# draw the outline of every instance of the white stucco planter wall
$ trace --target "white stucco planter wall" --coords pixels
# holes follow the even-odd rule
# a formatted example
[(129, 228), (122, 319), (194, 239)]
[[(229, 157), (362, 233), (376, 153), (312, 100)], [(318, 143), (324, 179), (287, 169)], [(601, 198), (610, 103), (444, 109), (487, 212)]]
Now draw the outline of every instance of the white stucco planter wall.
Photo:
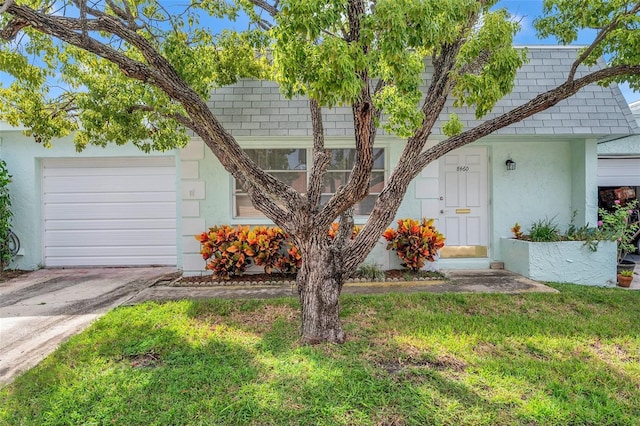
[(544, 242), (531, 242), (506, 238), (501, 238), (502, 255), (505, 269), (509, 270), (535, 280), (604, 286), (616, 284), (616, 243), (609, 241), (602, 241), (598, 244), (597, 251), (592, 251), (580, 241)]

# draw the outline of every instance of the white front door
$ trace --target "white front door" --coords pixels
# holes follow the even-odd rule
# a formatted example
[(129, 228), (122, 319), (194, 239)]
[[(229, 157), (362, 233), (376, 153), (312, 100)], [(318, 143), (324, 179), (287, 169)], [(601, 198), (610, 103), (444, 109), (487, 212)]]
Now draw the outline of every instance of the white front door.
[(487, 151), (485, 147), (466, 147), (453, 151), (440, 159), (440, 192), (439, 229), (446, 238), (446, 244), (441, 253), (442, 258), (453, 257), (488, 257), (488, 206)]

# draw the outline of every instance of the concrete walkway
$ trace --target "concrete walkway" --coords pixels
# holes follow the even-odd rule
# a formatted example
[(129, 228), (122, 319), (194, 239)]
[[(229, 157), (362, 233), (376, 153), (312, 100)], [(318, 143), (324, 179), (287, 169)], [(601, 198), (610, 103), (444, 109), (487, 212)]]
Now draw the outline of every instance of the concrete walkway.
[[(412, 281), (377, 283), (347, 283), (343, 288), (342, 294), (378, 294), (395, 292), (402, 293), (431, 292), (439, 293), (450, 292), (516, 293), (537, 292), (557, 292), (557, 290), (511, 272), (503, 270), (457, 270), (445, 272), (450, 281)], [(164, 285), (157, 285), (145, 289), (129, 300), (127, 304), (135, 304), (147, 301), (160, 301), (190, 299), (207, 299), (211, 298), (234, 299), (263, 299), (296, 295), (295, 286), (287, 285), (245, 286), (193, 287), (179, 287)]]
[(0, 284), (0, 386), (9, 382), (18, 374), (34, 366), (57, 348), (63, 341), (87, 327), (90, 323), (113, 308), (123, 303), (142, 290), (169, 276), (175, 276), (178, 271), (174, 268), (92, 268), (90, 269), (45, 269), (32, 272)]
[(640, 290), (640, 254), (630, 254), (625, 257), (626, 260), (630, 260), (636, 263), (634, 271), (633, 280), (629, 288), (629, 289), (634, 290)]

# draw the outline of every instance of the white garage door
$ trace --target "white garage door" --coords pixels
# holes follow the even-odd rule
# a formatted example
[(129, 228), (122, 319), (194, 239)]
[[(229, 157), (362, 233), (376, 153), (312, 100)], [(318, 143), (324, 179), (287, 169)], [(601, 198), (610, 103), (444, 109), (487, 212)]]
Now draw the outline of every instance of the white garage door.
[(598, 158), (598, 186), (602, 187), (621, 186), (640, 186), (640, 158)]
[(43, 162), (44, 265), (50, 267), (77, 266), (126, 266), (149, 265), (176, 265), (176, 188), (175, 159), (168, 157), (142, 158), (73, 159), (50, 159)]

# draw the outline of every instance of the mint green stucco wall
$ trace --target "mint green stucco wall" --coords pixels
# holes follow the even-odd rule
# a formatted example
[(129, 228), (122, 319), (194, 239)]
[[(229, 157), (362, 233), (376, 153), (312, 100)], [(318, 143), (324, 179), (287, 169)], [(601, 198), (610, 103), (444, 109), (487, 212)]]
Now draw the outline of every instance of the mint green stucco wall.
[[(491, 260), (501, 260), (499, 238), (511, 236), (510, 229), (516, 221), (526, 230), (536, 220), (555, 217), (556, 222), (564, 229), (569, 223), (573, 209), (578, 209), (578, 223), (595, 223), (596, 189), (596, 145), (594, 141), (574, 140), (551, 140), (543, 138), (509, 138), (484, 139), (474, 145), (485, 146), (488, 152), (489, 240), (489, 257), (485, 265)], [(176, 156), (177, 177), (181, 193), (178, 197), (178, 266), (193, 272), (201, 271), (205, 264), (198, 253), (200, 247), (193, 236), (216, 224), (241, 224), (232, 218), (232, 179), (205, 145), (197, 139), (178, 156), (175, 152), (153, 154)], [(55, 142), (53, 149), (47, 149), (16, 131), (2, 131), (1, 136), (0, 156), (7, 162), (14, 177), (11, 187), (15, 217), (13, 227), (19, 231), (23, 249), (14, 266), (27, 269), (37, 268), (42, 262), (41, 160), (45, 158), (106, 157), (146, 156), (133, 146), (101, 148), (89, 147), (82, 153), (76, 153), (71, 140), (66, 139)], [(239, 141), (245, 148), (258, 147), (311, 147), (311, 141), (306, 138), (263, 138)], [(416, 183), (412, 181), (396, 218), (412, 217), (419, 218), (423, 215), (425, 199), (417, 199)], [(405, 144), (397, 139), (379, 137), (375, 146), (386, 148), (387, 173), (391, 172)], [(386, 242), (380, 241), (368, 259), (385, 267), (397, 267), (399, 263), (394, 253), (385, 251)], [(421, 179), (432, 179), (433, 196), (437, 197), (437, 174), (430, 173), (438, 167), (424, 170)], [(346, 139), (329, 138), (326, 144), (330, 147), (349, 147), (352, 142)], [(517, 162), (517, 170), (506, 171), (505, 162), (509, 157)], [(464, 267), (464, 260), (446, 262), (446, 267)], [(246, 225), (267, 223), (259, 220)]]
[(599, 155), (612, 155), (617, 156), (640, 155), (640, 135), (637, 135), (601, 143), (597, 145), (597, 151)]
[[(0, 133), (0, 158), (6, 161), (12, 180), (9, 188), (12, 200), (12, 211), (14, 215), (12, 222), (12, 227), (20, 239), (21, 247), (19, 254), (12, 263), (11, 267), (30, 270), (39, 268), (43, 261), (42, 196), (41, 167), (43, 159), (53, 158), (124, 157), (147, 156), (133, 145), (121, 146), (110, 146), (106, 148), (92, 146), (88, 147), (81, 153), (76, 152), (71, 137), (55, 141), (52, 148), (48, 149), (16, 130), (9, 130), (5, 128)], [(164, 153), (154, 153), (155, 156), (176, 156), (176, 151)], [(179, 266), (181, 263), (181, 247), (179, 239), (177, 250)], [(177, 218), (179, 227), (180, 214)]]
[[(486, 139), (474, 145), (486, 147), (488, 152), (489, 237), (489, 258), (480, 263), (448, 259), (442, 262), (442, 267), (451, 268), (479, 265), (485, 268), (491, 260), (501, 260), (500, 238), (511, 236), (510, 228), (518, 221), (527, 230), (535, 220), (553, 218), (564, 229), (569, 225), (573, 209), (578, 210), (576, 223), (593, 222), (595, 215), (595, 189), (590, 182), (591, 176), (596, 177), (596, 143), (578, 139), (552, 140), (541, 138), (506, 138)], [(256, 220), (254, 224), (232, 219), (232, 180), (208, 149), (204, 148), (202, 158), (198, 160), (199, 179), (204, 182), (206, 196), (200, 202), (199, 228), (190, 230), (192, 234), (212, 226), (226, 223), (252, 225), (270, 222)], [(415, 180), (408, 189), (405, 199), (396, 215), (396, 219), (407, 217), (420, 218), (426, 211), (430, 217), (436, 216), (437, 212), (423, 206), (430, 201), (417, 198)], [(310, 147), (311, 141), (292, 138), (263, 138), (256, 140), (241, 140), (242, 147)], [(390, 253), (385, 250), (386, 243), (381, 240), (367, 259), (386, 268), (400, 266), (394, 253)], [(387, 165), (389, 173), (400, 155), (405, 143), (394, 139), (379, 138), (375, 146), (387, 148)], [(193, 261), (185, 263), (185, 269), (195, 273), (203, 267), (204, 263), (197, 253), (197, 245), (190, 243), (191, 233), (185, 233), (185, 248), (188, 243), (192, 250), (184, 255)], [(429, 180), (434, 200), (438, 195), (437, 167), (426, 169), (418, 179)], [(328, 139), (327, 146), (350, 147), (350, 140)], [(517, 170), (506, 171), (505, 162), (509, 157), (517, 162)]]
[[(497, 140), (484, 142), (490, 149), (490, 221), (491, 225), (490, 258), (494, 260), (502, 260), (499, 241), (501, 237), (511, 237), (511, 228), (517, 221), (524, 231), (528, 230), (533, 222), (543, 219), (553, 219), (562, 229), (566, 229), (571, 219), (572, 212), (575, 208), (583, 218), (593, 216), (594, 211), (585, 212), (586, 207), (586, 193), (592, 191), (585, 179), (591, 169), (595, 177), (596, 157), (592, 148), (588, 153), (593, 156), (593, 160), (586, 161), (585, 156), (587, 151), (582, 148), (585, 140), (546, 140), (541, 138), (537, 140)], [(510, 158), (517, 162), (516, 170), (506, 171), (505, 161)]]
[(595, 252), (580, 241), (542, 242), (531, 242), (505, 238), (500, 240), (503, 248), (505, 268), (534, 280), (581, 284), (586, 285), (608, 286), (615, 285), (616, 279), (616, 243), (612, 241), (599, 241)]
[(572, 176), (572, 201), (571, 208), (576, 214), (574, 221), (577, 226), (586, 225), (596, 226), (597, 220), (598, 198), (597, 189), (597, 142), (593, 139), (587, 139), (586, 141), (580, 140), (573, 141), (571, 144)]
[[(233, 218), (232, 176), (225, 171), (220, 163), (207, 147), (202, 147), (202, 155), (192, 157), (198, 162), (192, 166), (197, 169), (198, 181), (204, 185), (204, 198), (198, 201), (199, 205), (199, 216), (192, 219), (187, 219), (187, 224), (196, 226), (183, 231), (183, 244), (185, 248), (184, 259), (184, 267), (186, 272), (192, 274), (200, 273), (205, 264), (198, 253), (199, 247), (191, 241), (192, 235), (204, 231), (211, 226), (223, 224), (241, 225), (249, 225), (272, 224), (268, 219), (240, 220)], [(312, 141), (308, 138), (280, 138), (271, 138), (239, 139), (239, 143), (245, 148), (259, 148), (263, 147), (276, 148), (312, 148)], [(396, 164), (404, 146), (404, 142), (394, 139), (381, 137), (377, 139), (376, 146), (386, 148), (386, 166), (388, 173), (392, 166)], [(398, 212), (397, 218), (412, 217), (419, 218), (421, 214), (420, 205), (410, 194), (415, 194), (415, 185), (413, 181), (408, 188), (407, 195)], [(380, 241), (369, 256), (368, 261), (378, 263), (381, 267), (386, 268), (391, 264), (398, 268), (399, 263), (395, 261), (395, 253), (391, 258), (386, 250), (386, 242)], [(353, 141), (348, 139), (328, 138), (325, 145), (329, 148), (348, 148), (353, 146)], [(197, 139), (193, 141), (194, 147), (203, 143)], [(362, 218), (356, 218), (356, 223), (363, 223)], [(201, 148), (196, 148), (199, 154)]]

